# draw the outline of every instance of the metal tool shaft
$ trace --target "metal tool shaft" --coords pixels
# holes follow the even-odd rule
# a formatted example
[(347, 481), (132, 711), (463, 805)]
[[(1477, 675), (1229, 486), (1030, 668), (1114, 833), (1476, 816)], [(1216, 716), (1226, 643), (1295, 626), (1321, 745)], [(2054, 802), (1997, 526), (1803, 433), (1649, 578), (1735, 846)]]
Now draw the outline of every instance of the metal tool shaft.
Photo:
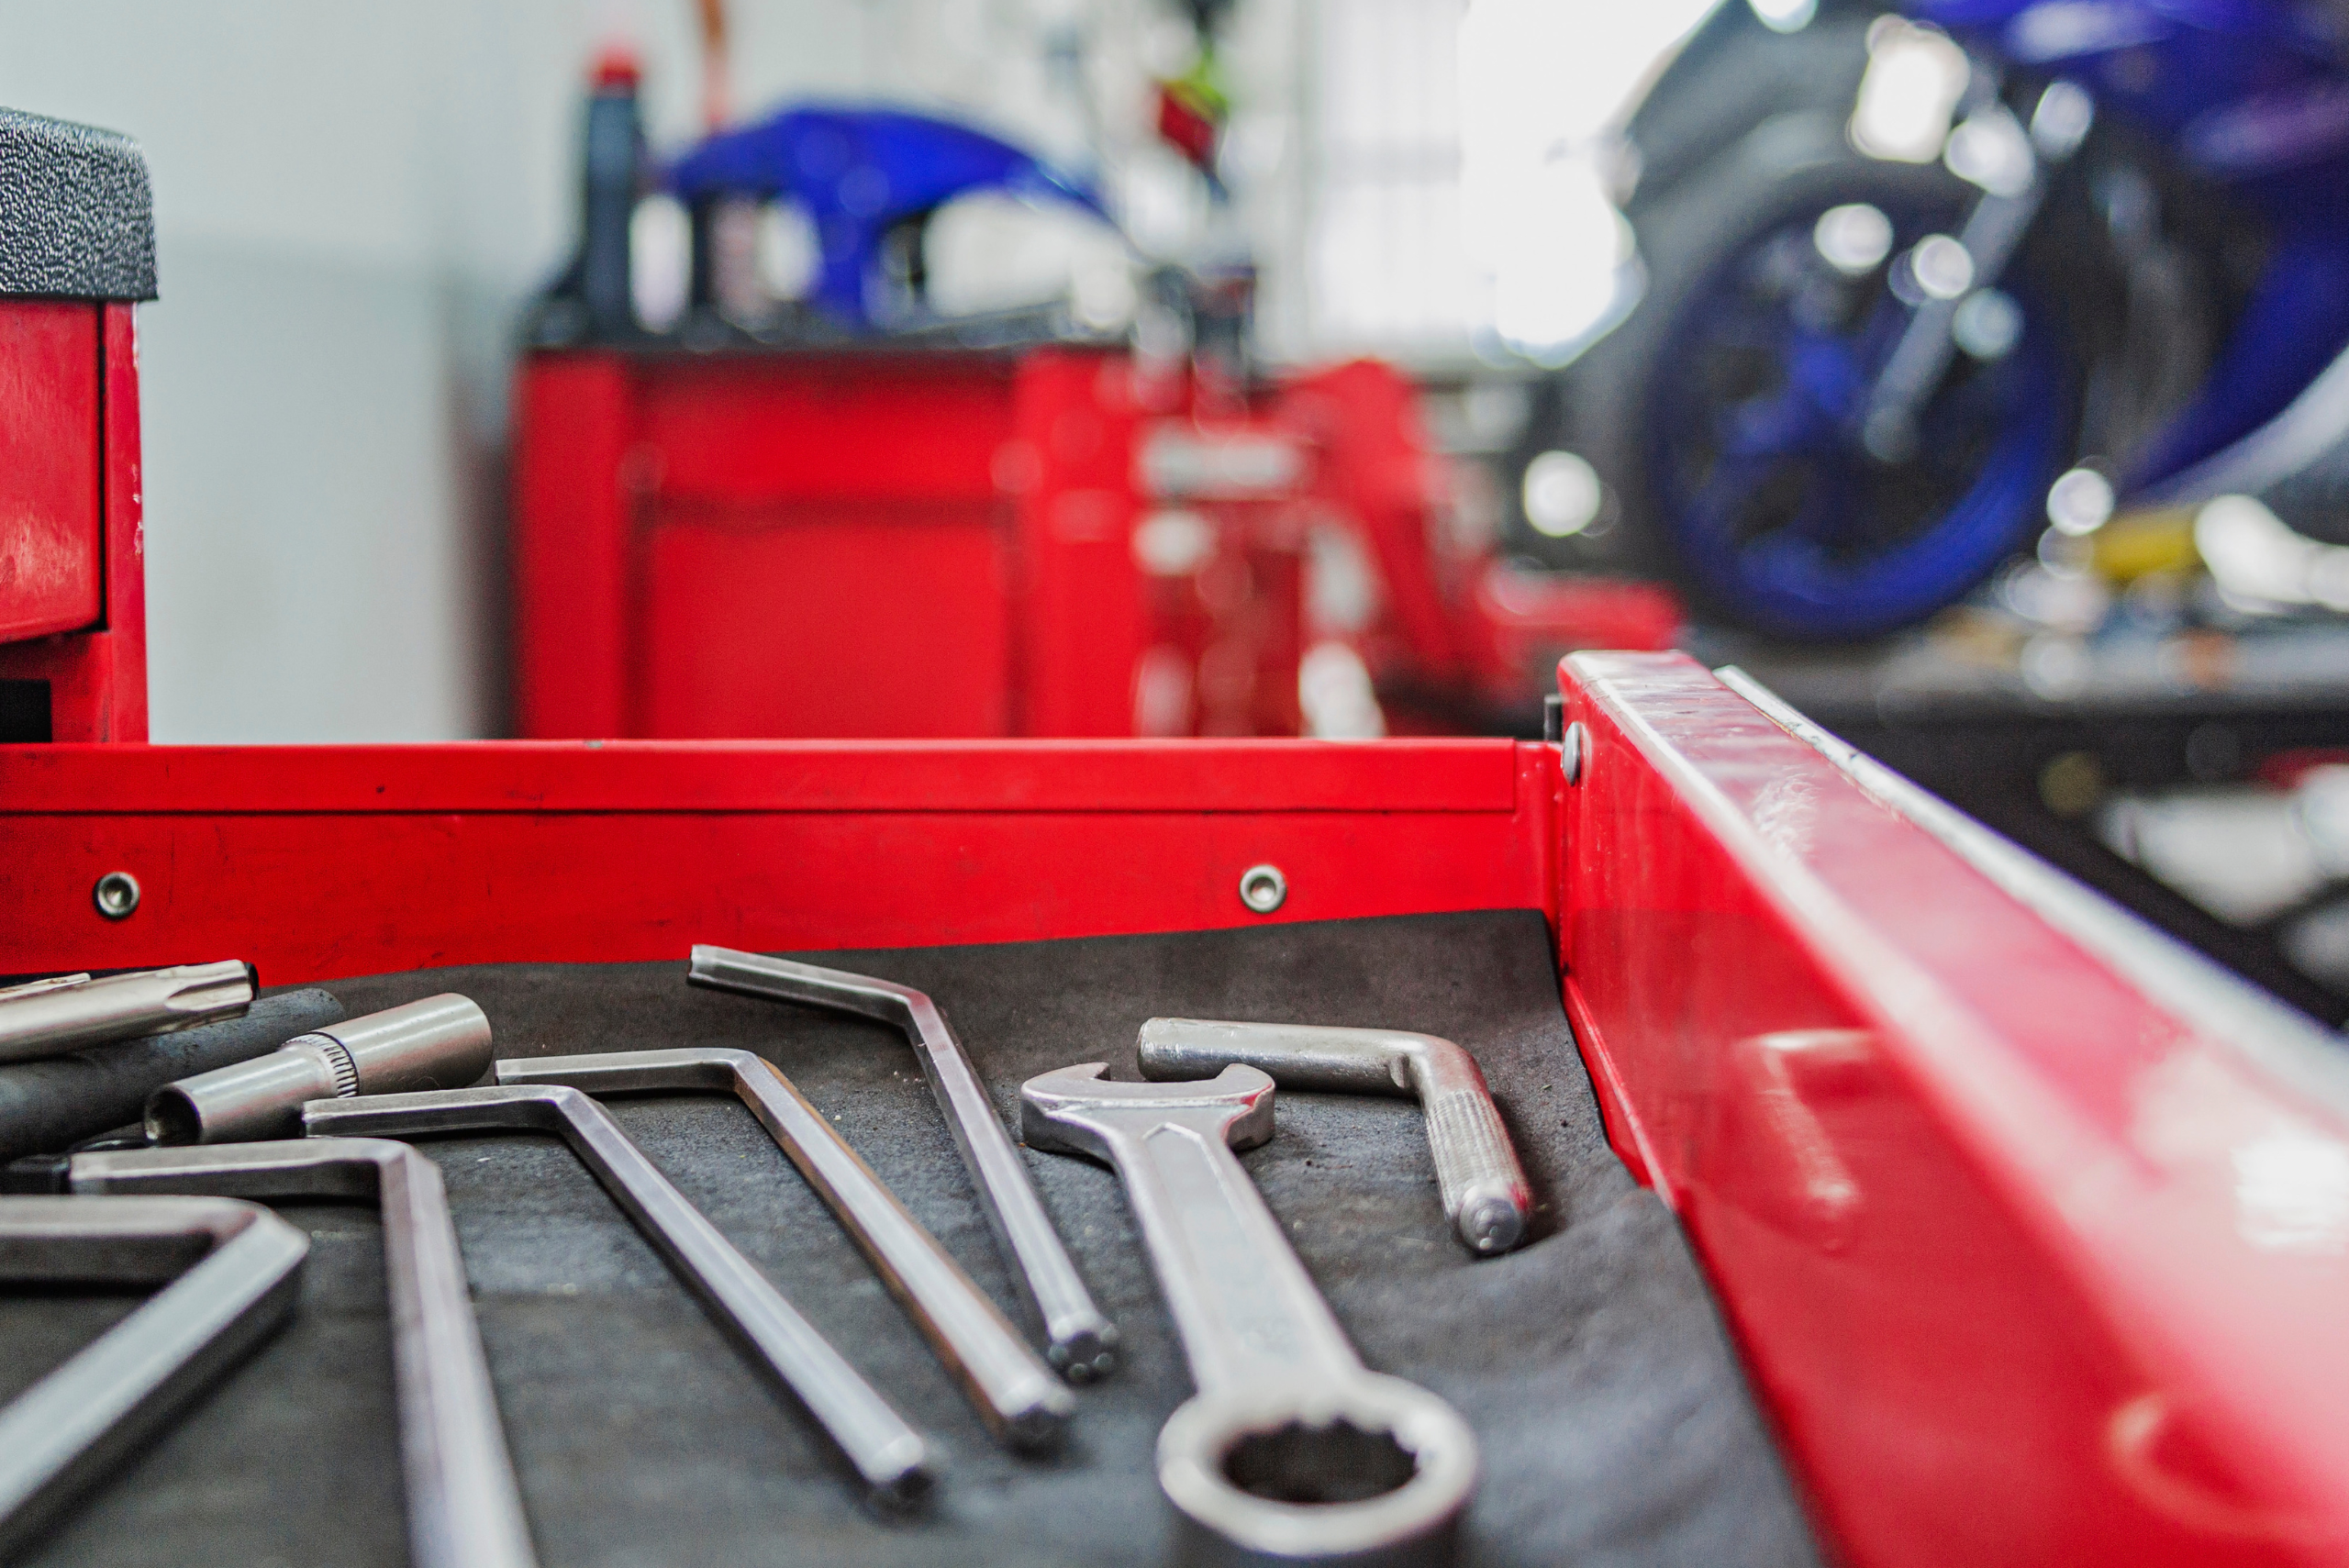
[(309, 1238), (254, 1204), (211, 1198), (106, 1198), (32, 1196), (0, 1199), (0, 1278), (14, 1283), (170, 1284), (107, 1332), (0, 1411), (0, 1555), (10, 1559), (78, 1493), (100, 1480), (191, 1399), (233, 1366), (283, 1323), (295, 1300)]
[(431, 1162), (399, 1142), (368, 1138), (333, 1139), (89, 1153), (73, 1156), (67, 1167), (69, 1184), (77, 1193), (200, 1193), (225, 1196), (338, 1198), (377, 1202), (382, 1213), (411, 1555), (420, 1568), (531, 1568), (535, 1559), (440, 1173)]
[(238, 961), (222, 961), (94, 978), (86, 973), (56, 977), (0, 990), (0, 1062), (56, 1055), (83, 1046), (172, 1031), (240, 1014), (253, 1002), (258, 980), (252, 965)]
[(1160, 1018), (1145, 1021), (1137, 1039), (1141, 1071), (1150, 1080), (1208, 1079), (1235, 1062), (1260, 1068), (1285, 1088), (1416, 1096), (1422, 1104), (1443, 1207), (1461, 1241), (1473, 1254), (1490, 1255), (1508, 1251), (1522, 1240), (1532, 1208), (1531, 1188), (1480, 1069), (1467, 1051), (1441, 1037), (1397, 1030)]
[(1456, 1520), (1475, 1488), (1478, 1462), (1475, 1439), (1455, 1411), (1422, 1388), (1365, 1369), (1232, 1150), (1264, 1143), (1273, 1133), (1274, 1082), (1259, 1069), (1233, 1064), (1209, 1083), (1106, 1082), (1097, 1062), (1041, 1075), (1022, 1085), (1023, 1124), (1030, 1146), (1092, 1155), (1119, 1171), (1199, 1390), (1163, 1428), (1156, 1454), (1162, 1488), (1198, 1533), (1187, 1544), (1189, 1555), (1229, 1561), (1440, 1562), (1448, 1559)]
[(1045, 1328), (1050, 1361), (1074, 1382), (1104, 1375), (1114, 1368), (1117, 1330), (1096, 1306), (1041, 1204), (1025, 1164), (942, 1013), (926, 994), (887, 981), (715, 946), (694, 947), (688, 981), (696, 985), (863, 1016), (895, 1026), (907, 1035), (946, 1119), (1007, 1261)]
[(303, 1112), (309, 1137), (367, 1134), (402, 1138), (429, 1133), (526, 1130), (557, 1136), (568, 1145), (681, 1278), (801, 1401), (835, 1440), (881, 1503), (909, 1504), (927, 1491), (930, 1477), (928, 1444), (655, 1167), (597, 1103), (577, 1089), (555, 1084), (380, 1095), (312, 1102)]
[(502, 1085), (559, 1084), (597, 1095), (684, 1089), (731, 1092), (749, 1108), (834, 1213), (999, 1438), (1017, 1448), (1048, 1448), (1062, 1438), (1075, 1404), (1066, 1389), (961, 1268), (833, 1128), (771, 1062), (745, 1050), (698, 1048), (502, 1061), (495, 1070)]

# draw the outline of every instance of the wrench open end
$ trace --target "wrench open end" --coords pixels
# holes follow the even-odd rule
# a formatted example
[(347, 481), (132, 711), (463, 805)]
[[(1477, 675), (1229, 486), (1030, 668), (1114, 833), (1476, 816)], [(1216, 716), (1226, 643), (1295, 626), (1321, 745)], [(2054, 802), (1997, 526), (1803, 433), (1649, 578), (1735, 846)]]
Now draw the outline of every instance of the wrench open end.
[(1197, 1079), (1238, 1062), (1262, 1069), (1286, 1088), (1413, 1096), (1422, 1104), (1443, 1207), (1461, 1242), (1474, 1256), (1489, 1257), (1512, 1249), (1524, 1238), (1533, 1208), (1531, 1188), (1480, 1068), (1466, 1050), (1442, 1037), (1391, 1029), (1154, 1018), (1142, 1024), (1136, 1045), (1142, 1075), (1159, 1081)]
[(1089, 1124), (1086, 1111), (1105, 1101), (1164, 1110), (1192, 1107), (1232, 1110), (1224, 1139), (1235, 1150), (1250, 1150), (1269, 1140), (1274, 1132), (1274, 1079), (1252, 1066), (1231, 1065), (1209, 1081), (1174, 1085), (1112, 1081), (1106, 1078), (1107, 1063), (1091, 1062), (1058, 1069), (1027, 1081), (1021, 1091), (1021, 1140), (1031, 1149), (1082, 1154), (1115, 1163), (1107, 1143)]

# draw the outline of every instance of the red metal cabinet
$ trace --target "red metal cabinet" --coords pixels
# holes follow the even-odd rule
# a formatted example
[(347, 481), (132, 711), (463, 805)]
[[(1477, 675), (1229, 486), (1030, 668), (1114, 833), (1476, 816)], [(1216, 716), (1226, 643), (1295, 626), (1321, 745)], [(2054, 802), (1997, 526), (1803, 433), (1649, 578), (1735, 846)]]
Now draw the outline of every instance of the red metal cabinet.
[[(1286, 736), (1304, 729), (1298, 675), (1309, 639), (1343, 640), (1387, 686), (1476, 727), (1494, 711), (1531, 717), (1562, 651), (1669, 644), (1679, 606), (1662, 588), (1617, 581), (1555, 582), (1510, 573), (1442, 522), (1449, 473), (1420, 429), (1417, 389), (1391, 366), (1364, 360), (1218, 398), (1178, 367), (1150, 368), (1118, 351), (1058, 349), (1004, 353), (887, 349), (697, 353), (673, 349), (536, 351), (520, 367), (516, 423), (516, 664), (519, 728), (529, 738)], [(1308, 614), (1308, 556), (1335, 535), (1349, 539), (1367, 587), (1357, 624), (1316, 628)]]
[(143, 536), (134, 307), (128, 303), (0, 297), (0, 682), (31, 693), (46, 737), (56, 741), (143, 741), (147, 733)]
[(678, 738), (758, 735), (1003, 737), (1022, 732), (1016, 706), (1014, 603), (1018, 565), (1014, 495), (1001, 483), (999, 455), (1014, 433), (1013, 361), (986, 355), (696, 356), (590, 353), (534, 355), (522, 374), (518, 415), (517, 662), (519, 727), (527, 736), (621, 735)]
[(103, 611), (99, 399), (101, 306), (83, 301), (23, 300), (0, 306), (0, 643), (82, 629), (99, 623)]

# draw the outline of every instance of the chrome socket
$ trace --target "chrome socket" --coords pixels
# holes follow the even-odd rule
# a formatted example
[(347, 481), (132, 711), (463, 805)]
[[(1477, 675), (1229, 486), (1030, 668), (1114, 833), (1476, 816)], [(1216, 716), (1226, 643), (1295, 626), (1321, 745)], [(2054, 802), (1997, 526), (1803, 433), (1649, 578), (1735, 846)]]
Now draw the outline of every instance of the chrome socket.
[(469, 1086), (484, 1073), (492, 1060), (492, 1029), (480, 1006), (462, 995), (445, 994), (339, 1023), (295, 1038), (269, 1054), (165, 1085), (149, 1097), (144, 1113), (148, 1140), (159, 1145), (235, 1142), (297, 1136), (301, 1130), (300, 1107), (308, 1101)]

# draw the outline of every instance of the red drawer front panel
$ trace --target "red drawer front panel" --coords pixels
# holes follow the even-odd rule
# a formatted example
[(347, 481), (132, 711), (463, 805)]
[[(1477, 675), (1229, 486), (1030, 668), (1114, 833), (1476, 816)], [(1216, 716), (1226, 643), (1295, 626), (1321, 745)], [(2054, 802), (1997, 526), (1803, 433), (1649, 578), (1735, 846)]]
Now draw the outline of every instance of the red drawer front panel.
[(103, 571), (101, 566), (98, 305), (76, 301), (14, 300), (0, 303), (0, 641), (12, 641), (94, 627), (102, 617)]
[(1013, 430), (1010, 362), (952, 361), (933, 364), (863, 357), (834, 361), (707, 362), (645, 366), (640, 373), (640, 440), (658, 458), (657, 485), (663, 496), (757, 504), (788, 496), (873, 500), (987, 500), (996, 494), (997, 453)]
[(985, 506), (955, 507), (662, 508), (651, 530), (642, 639), (645, 689), (635, 733), (666, 739), (814, 734), (845, 738), (913, 736), (992, 738), (1012, 733), (1008, 522)]

